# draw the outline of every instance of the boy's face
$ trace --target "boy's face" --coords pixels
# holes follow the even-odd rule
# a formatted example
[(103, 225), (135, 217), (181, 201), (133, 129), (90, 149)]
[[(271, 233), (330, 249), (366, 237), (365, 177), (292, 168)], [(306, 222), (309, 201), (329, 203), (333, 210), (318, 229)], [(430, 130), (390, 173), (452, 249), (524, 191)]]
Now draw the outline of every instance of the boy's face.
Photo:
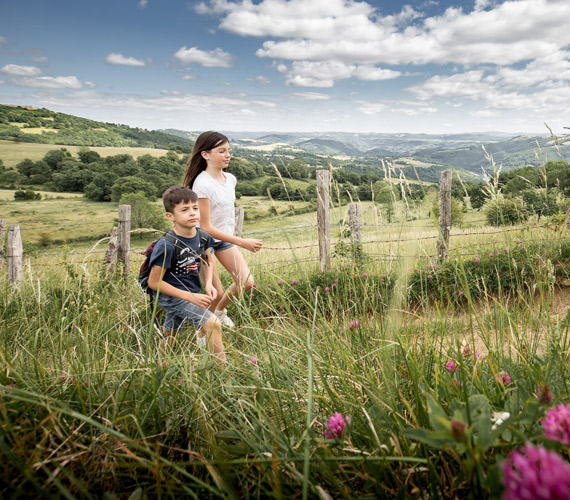
[(175, 226), (187, 228), (194, 228), (199, 222), (200, 218), (199, 205), (197, 201), (195, 202), (181, 202), (174, 207), (173, 213), (169, 212), (166, 213), (166, 217), (175, 224)]

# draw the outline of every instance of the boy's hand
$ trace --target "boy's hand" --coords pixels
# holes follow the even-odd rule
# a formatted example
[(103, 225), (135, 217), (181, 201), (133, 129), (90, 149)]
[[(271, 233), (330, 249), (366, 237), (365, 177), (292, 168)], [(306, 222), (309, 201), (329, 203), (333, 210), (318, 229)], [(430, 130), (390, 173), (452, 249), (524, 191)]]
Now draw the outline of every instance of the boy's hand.
[(217, 291), (213, 285), (211, 284), (206, 284), (205, 287), (205, 291), (207, 296), (210, 297), (211, 300), (215, 300), (217, 297)]
[(188, 296), (186, 300), (204, 309), (207, 309), (213, 299), (206, 294), (188, 292)]

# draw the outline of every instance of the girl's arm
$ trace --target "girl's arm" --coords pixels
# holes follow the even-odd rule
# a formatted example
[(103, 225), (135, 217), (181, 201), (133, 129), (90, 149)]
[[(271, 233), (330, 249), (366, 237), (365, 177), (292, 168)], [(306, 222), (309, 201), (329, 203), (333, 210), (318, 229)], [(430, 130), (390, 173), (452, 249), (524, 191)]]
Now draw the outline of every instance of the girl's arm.
[(212, 299), (205, 294), (193, 293), (189, 291), (180, 289), (163, 280), (163, 277), (167, 269), (159, 266), (154, 265), (149, 273), (148, 285), (151, 289), (156, 291), (159, 290), (159, 293), (190, 302), (202, 308), (207, 309)]
[(216, 239), (235, 244), (253, 252), (260, 250), (262, 246), (262, 241), (257, 239), (246, 239), (237, 237), (224, 232), (218, 229), (211, 224), (210, 205), (210, 200), (206, 198), (199, 198), (198, 202), (200, 210), (200, 228), (207, 232)]
[(208, 265), (203, 264), (204, 270), (204, 289), (207, 295), (211, 297), (212, 300), (215, 300), (217, 296), (217, 291), (213, 284), (213, 270), (212, 265), (213, 257), (213, 253), (209, 253), (210, 249), (209, 247), (206, 252), (206, 260), (208, 261)]

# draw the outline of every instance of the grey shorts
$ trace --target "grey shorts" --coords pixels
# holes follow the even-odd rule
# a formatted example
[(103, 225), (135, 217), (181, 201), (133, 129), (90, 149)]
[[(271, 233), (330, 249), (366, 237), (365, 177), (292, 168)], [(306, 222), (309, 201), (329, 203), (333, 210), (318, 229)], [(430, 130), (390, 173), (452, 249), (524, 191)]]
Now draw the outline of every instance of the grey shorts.
[(214, 252), (223, 251), (235, 246), (235, 244), (223, 241), (219, 240), (221, 241), (216, 241), (212, 247), (214, 251)]
[(194, 304), (182, 299), (176, 298), (163, 294), (159, 294), (158, 299), (158, 305), (166, 311), (166, 318), (163, 326), (166, 331), (173, 332), (177, 332), (182, 326), (185, 321), (189, 321), (199, 330), (213, 314), (211, 311), (202, 308)]

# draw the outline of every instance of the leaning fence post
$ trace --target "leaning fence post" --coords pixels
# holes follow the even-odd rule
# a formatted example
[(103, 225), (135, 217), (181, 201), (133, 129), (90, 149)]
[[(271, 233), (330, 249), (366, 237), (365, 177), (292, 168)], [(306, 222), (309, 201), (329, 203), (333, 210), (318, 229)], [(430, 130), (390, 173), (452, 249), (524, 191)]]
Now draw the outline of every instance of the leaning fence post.
[(242, 207), (236, 207), (235, 210), (235, 228), (234, 235), (239, 238), (241, 238), (243, 233), (244, 212), (244, 208)]
[(439, 225), (441, 234), (437, 241), (437, 252), (439, 263), (448, 258), (449, 241), (451, 228), (451, 196), (452, 172), (448, 170), (441, 172), (440, 185), (440, 210)]
[(351, 240), (353, 244), (360, 244), (362, 240), (361, 240), (360, 217), (360, 205), (356, 203), (350, 203), (349, 208), (349, 223)]
[(4, 219), (0, 219), (0, 269), (1, 269), (4, 259), (4, 248), (5, 244), (4, 239), (5, 233), (6, 235), (7, 221)]
[(323, 271), (327, 270), (330, 262), (330, 223), (329, 198), (330, 172), (327, 170), (316, 170), (317, 190), (317, 217), (319, 248), (319, 252), (320, 270)]
[(116, 268), (117, 258), (118, 232), (118, 227), (114, 226), (112, 230), (107, 248), (104, 256), (103, 265), (104, 270), (105, 268), (107, 276), (114, 274)]
[(10, 283), (18, 285), (22, 281), (23, 261), (23, 248), (20, 229), (20, 225), (12, 225), (8, 231), (7, 244), (7, 253), (6, 251), (8, 278)]
[(124, 265), (124, 276), (128, 278), (130, 273), (130, 249), (131, 209), (131, 205), (119, 205), (118, 232), (118, 239), (117, 248), (118, 258)]

